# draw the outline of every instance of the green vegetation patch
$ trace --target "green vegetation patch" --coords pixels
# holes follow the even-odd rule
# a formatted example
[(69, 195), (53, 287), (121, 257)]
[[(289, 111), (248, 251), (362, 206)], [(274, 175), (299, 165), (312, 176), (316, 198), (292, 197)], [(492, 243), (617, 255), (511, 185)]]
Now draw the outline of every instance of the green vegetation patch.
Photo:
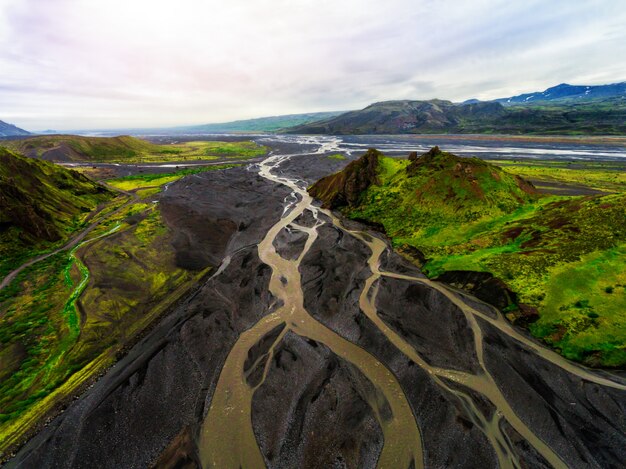
[(7, 287), (0, 292), (0, 364), (0, 450), (15, 441), (16, 437), (49, 411), (57, 402), (111, 362), (112, 358), (142, 330), (191, 287), (198, 274), (177, 267), (168, 229), (163, 223), (157, 205), (149, 203), (135, 203), (110, 216), (90, 234), (89, 238), (71, 251), (59, 253), (26, 269)]
[(118, 189), (128, 191), (151, 187), (158, 187), (175, 181), (185, 176), (210, 171), (226, 169), (241, 166), (240, 164), (224, 164), (220, 165), (205, 166), (196, 168), (183, 169), (170, 173), (150, 173), (128, 176), (107, 180), (107, 184)]
[(70, 329), (73, 322), (64, 316), (65, 308), (72, 288), (65, 281), (64, 271), (70, 267), (71, 262), (67, 255), (59, 253), (23, 271), (14, 282), (0, 292), (0, 312), (4, 320), (0, 323), (0, 352), (11, 365), (2, 369), (3, 378), (0, 382), (0, 430), (2, 423), (18, 417), (30, 406), (47, 395), (67, 378), (69, 371), (67, 366), (57, 366), (74, 342)]
[(540, 181), (573, 184), (584, 186), (602, 191), (609, 191), (622, 192), (626, 191), (626, 165), (622, 163), (611, 163), (543, 161), (539, 162), (517, 161), (492, 161), (491, 163), (500, 165), (510, 172), (525, 178)]
[(45, 159), (57, 161), (80, 161), (118, 163), (139, 163), (196, 160), (214, 160), (218, 158), (251, 158), (264, 155), (268, 152), (268, 148), (251, 141), (231, 142), (201, 141), (184, 142), (169, 144), (156, 144), (129, 136), (111, 137), (87, 137), (67, 135), (54, 135), (52, 136), (39, 136), (4, 142), (10, 148), (33, 158)]
[(571, 359), (604, 366), (623, 366), (626, 360), (626, 244), (622, 244), (614, 248), (603, 251), (596, 251), (583, 255), (578, 262), (557, 265), (550, 270), (545, 285), (545, 298), (542, 303), (541, 318), (531, 326), (532, 334), (542, 338), (554, 346), (560, 348), (565, 356)]
[(441, 237), (445, 238), (461, 224), (472, 226), (483, 223), (487, 223), (495, 217), (506, 216), (520, 209), (525, 203), (538, 200), (539, 196), (517, 178), (496, 167), (478, 159), (462, 159), (446, 153), (440, 153), (433, 162), (419, 163), (385, 157), (379, 158), (378, 174), (379, 184), (372, 184), (361, 196), (359, 204), (348, 211), (350, 217), (382, 224), (393, 239), (420, 240)]
[[(11, 161), (28, 163), (25, 170), (34, 167), (27, 176), (37, 175), (37, 180), (22, 185), (29, 189), (38, 184), (55, 189), (48, 200), (34, 188), (32, 197), (55, 206), (67, 203), (67, 214), (59, 214), (58, 226), (66, 234), (98, 221), (97, 225), (77, 247), (56, 254), (25, 269), (0, 293), (0, 439), (0, 452), (8, 447), (79, 386), (113, 362), (115, 356), (170, 305), (183, 295), (204, 272), (190, 272), (177, 266), (169, 229), (164, 225), (157, 205), (150, 200), (164, 185), (187, 175), (238, 166), (234, 164), (218, 165), (187, 169), (165, 174), (142, 174), (111, 181), (118, 188), (135, 191), (142, 200), (130, 203), (132, 199), (125, 195), (110, 201), (111, 193), (72, 171), (68, 177), (76, 179), (77, 183), (60, 189), (37, 172), (41, 170), (53, 175), (69, 171), (50, 163), (12, 155)], [(56, 242), (39, 243), (21, 251), (11, 248), (19, 239), (19, 233), (13, 226), (3, 232), (0, 247), (5, 252), (16, 252), (7, 268), (17, 267), (41, 248), (61, 247), (67, 240), (65, 235)], [(5, 182), (5, 173), (0, 173), (5, 194), (15, 194), (13, 179)], [(86, 198), (59, 199), (77, 191)], [(108, 203), (96, 212), (92, 210), (100, 200)]]

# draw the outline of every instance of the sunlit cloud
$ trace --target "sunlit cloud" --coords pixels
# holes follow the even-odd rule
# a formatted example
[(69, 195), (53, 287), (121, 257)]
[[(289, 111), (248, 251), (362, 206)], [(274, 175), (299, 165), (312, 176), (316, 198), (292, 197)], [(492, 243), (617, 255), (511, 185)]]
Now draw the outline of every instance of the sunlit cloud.
[(0, 0), (0, 118), (32, 130), (182, 125), (288, 113), (352, 109), (386, 99), (427, 99), (436, 97), (457, 100), (475, 97), (487, 99), (540, 89), (562, 82), (596, 84), (626, 80), (626, 31), (626, 10), (622, 1), (537, 1), (335, 0), (177, 0)]

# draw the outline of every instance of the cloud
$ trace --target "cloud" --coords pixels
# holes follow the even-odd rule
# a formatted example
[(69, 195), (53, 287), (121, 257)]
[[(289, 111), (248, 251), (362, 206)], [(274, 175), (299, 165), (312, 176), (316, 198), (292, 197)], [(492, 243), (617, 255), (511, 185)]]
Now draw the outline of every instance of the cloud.
[(286, 113), (360, 108), (374, 101), (405, 98), (424, 99), (437, 97), (458, 100), (474, 97), (487, 99), (541, 89), (564, 81), (589, 84), (626, 80), (626, 63), (616, 58), (626, 56), (626, 12), (621, 1), (532, 1), (340, 0), (177, 0), (0, 0), (0, 118), (31, 129), (68, 129), (191, 124)]

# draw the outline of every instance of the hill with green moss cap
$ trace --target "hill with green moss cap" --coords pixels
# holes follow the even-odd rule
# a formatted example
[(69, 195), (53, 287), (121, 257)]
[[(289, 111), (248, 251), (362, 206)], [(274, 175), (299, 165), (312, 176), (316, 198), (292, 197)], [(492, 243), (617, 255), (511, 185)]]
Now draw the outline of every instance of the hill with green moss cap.
[(626, 272), (626, 193), (589, 196), (548, 196), (539, 194), (531, 183), (494, 165), (475, 158), (459, 158), (436, 147), (422, 155), (412, 154), (405, 160), (390, 158), (373, 149), (338, 173), (325, 177), (309, 188), (310, 194), (322, 201), (323, 207), (341, 210), (347, 217), (368, 223), (381, 229), (390, 237), (395, 248), (421, 266), (424, 273), (470, 291), (476, 296), (498, 307), (514, 322), (525, 327), (569, 358), (594, 366), (622, 366), (626, 365)]
[(308, 189), (310, 194), (321, 201), (326, 208), (348, 207), (362, 219), (382, 224), (390, 236), (414, 234), (417, 226), (432, 231), (433, 222), (439, 223), (443, 220), (460, 223), (475, 221), (483, 217), (509, 213), (524, 204), (537, 199), (539, 195), (531, 183), (496, 166), (476, 158), (462, 158), (435, 147), (423, 155), (411, 154), (408, 160), (400, 160), (386, 157), (373, 148), (358, 160), (352, 162), (341, 172), (323, 178)]

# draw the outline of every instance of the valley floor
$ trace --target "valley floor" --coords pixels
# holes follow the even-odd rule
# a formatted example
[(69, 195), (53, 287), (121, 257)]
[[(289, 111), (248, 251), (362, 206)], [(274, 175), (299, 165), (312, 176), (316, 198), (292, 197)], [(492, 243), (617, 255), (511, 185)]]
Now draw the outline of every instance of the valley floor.
[[(17, 276), (20, 292), (10, 285), (2, 291), (3, 311), (21, 311), (33, 297), (61, 307), (56, 334), (66, 337), (58, 351), (48, 351), (46, 331), (41, 332), (33, 349), (67, 365), (19, 382), (42, 388), (81, 368), (75, 384), (96, 368), (104, 374), (54, 418), (7, 463), (7, 467), (35, 468), (58, 467), (336, 467), (618, 467), (626, 458), (626, 380), (617, 373), (593, 371), (564, 359), (515, 328), (494, 308), (466, 294), (426, 278), (418, 268), (396, 253), (389, 241), (360, 224), (323, 210), (308, 195), (305, 188), (321, 177), (346, 165), (345, 159), (327, 156), (346, 152), (335, 138), (274, 137), (271, 155), (258, 164), (219, 171), (190, 171), (183, 179), (166, 173), (120, 178), (107, 184), (130, 193), (105, 212), (99, 225), (71, 252), (52, 257)], [(551, 178), (559, 183), (588, 185), (577, 177), (558, 175), (548, 164), (536, 179)], [(594, 190), (615, 192), (618, 181), (594, 179)], [(24, 316), (24, 328), (37, 324), (38, 318)], [(538, 169), (519, 166), (520, 172)], [(10, 334), (32, 334), (25, 329)]]

